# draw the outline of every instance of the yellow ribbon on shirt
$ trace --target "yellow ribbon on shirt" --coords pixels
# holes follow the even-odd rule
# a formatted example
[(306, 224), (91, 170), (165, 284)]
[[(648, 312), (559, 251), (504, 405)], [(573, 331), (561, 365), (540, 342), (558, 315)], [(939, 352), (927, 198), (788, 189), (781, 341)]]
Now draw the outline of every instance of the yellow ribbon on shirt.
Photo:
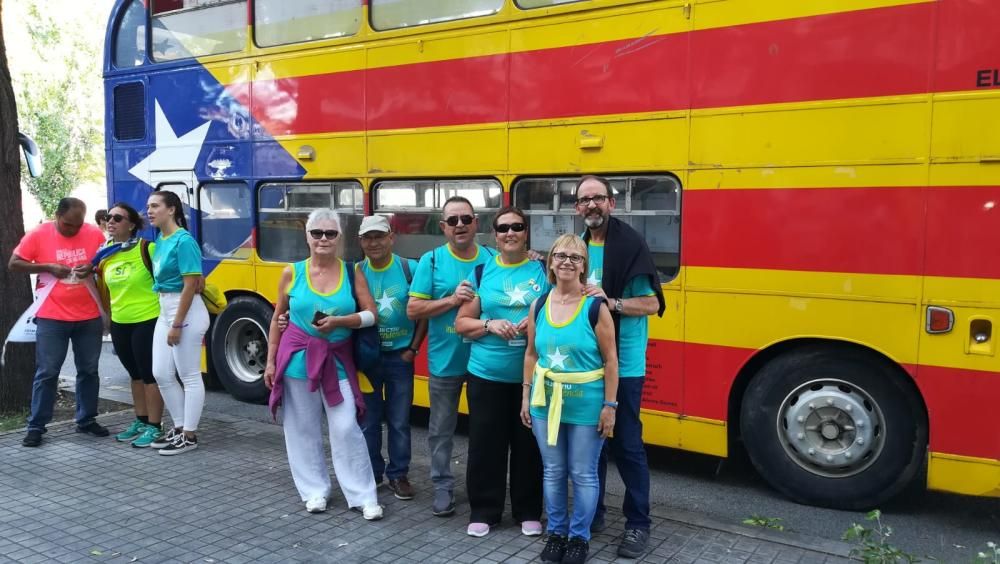
[(547, 434), (547, 444), (554, 447), (557, 443), (563, 404), (563, 384), (584, 384), (602, 379), (604, 375), (604, 368), (583, 372), (561, 373), (543, 368), (536, 362), (533, 378), (533, 387), (530, 405), (534, 407), (544, 407), (546, 403), (544, 380), (548, 379), (554, 382), (550, 403), (548, 407)]

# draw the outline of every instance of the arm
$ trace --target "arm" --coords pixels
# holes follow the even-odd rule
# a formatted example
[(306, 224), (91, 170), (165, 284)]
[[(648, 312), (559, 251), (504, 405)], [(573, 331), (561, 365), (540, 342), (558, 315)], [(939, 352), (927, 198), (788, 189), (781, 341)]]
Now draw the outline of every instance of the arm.
[(535, 309), (537, 305), (537, 300), (529, 307), (529, 313), (527, 317), (527, 342), (524, 357), (522, 391), (522, 403), (520, 415), (522, 422), (526, 427), (531, 428), (530, 407), (530, 403), (531, 387), (538, 358), (537, 351), (535, 347)]
[[(622, 316), (640, 316), (642, 317), (656, 314), (659, 308), (659, 303), (655, 295), (653, 296), (642, 296), (622, 299), (623, 307)], [(609, 300), (609, 307), (614, 307), (614, 300)]]
[(8, 265), (9, 270), (15, 272), (22, 272), (30, 274), (48, 273), (60, 279), (65, 278), (70, 275), (72, 269), (67, 266), (57, 263), (33, 263), (15, 254), (10, 257)]
[(194, 298), (198, 294), (197, 290), (200, 282), (201, 274), (183, 275), (183, 286), (176, 315), (172, 321), (170, 329), (167, 336), (167, 342), (169, 346), (173, 346), (179, 343), (181, 334), (183, 329), (186, 325), (185, 320)]
[(422, 319), (415, 323), (413, 336), (407, 350), (402, 351), (400, 356), (403, 361), (411, 363), (413, 362), (422, 343), (426, 336), (428, 329), (428, 320)]
[(283, 329), (279, 327), (279, 318), (283, 315), (287, 314), (289, 306), (288, 288), (291, 283), (293, 274), (292, 267), (285, 267), (279, 282), (278, 298), (269, 328), (267, 357), (264, 378), (265, 385), (269, 390), (273, 385), (276, 369), (276, 357)]
[[(598, 323), (595, 331), (598, 341), (598, 345), (605, 363), (604, 385), (605, 384), (604, 398), (606, 402), (617, 402), (617, 393), (619, 376), (618, 371), (618, 361), (612, 316), (606, 307), (601, 307)], [(611, 434), (614, 428), (616, 411), (613, 407), (604, 406), (601, 411), (598, 426), (598, 431), (605, 439)]]
[(455, 322), (456, 331), (463, 337), (471, 339), (478, 339), (486, 335), (488, 331), (484, 329), (482, 320), (480, 319), (481, 313), (481, 302), (478, 296), (471, 301), (463, 303), (459, 308)]
[(363, 324), (360, 312), (367, 311), (373, 318), (377, 320), (377, 313), (374, 300), (371, 295), (366, 278), (352, 270), (347, 271), (347, 276), (353, 276), (353, 282), (355, 285), (355, 292), (357, 299), (358, 312), (340, 316), (329, 316), (325, 318), (316, 326), (319, 331), (325, 333), (329, 332), (336, 328), (341, 327), (353, 329), (361, 328)]
[[(413, 320), (417, 320), (433, 318), (445, 313), (457, 307), (471, 299), (472, 291), (465, 280), (459, 286), (456, 292), (451, 295), (437, 300), (411, 295), (407, 305), (406, 313), (409, 318)], [(464, 291), (459, 291), (464, 288), (468, 288), (468, 294)]]

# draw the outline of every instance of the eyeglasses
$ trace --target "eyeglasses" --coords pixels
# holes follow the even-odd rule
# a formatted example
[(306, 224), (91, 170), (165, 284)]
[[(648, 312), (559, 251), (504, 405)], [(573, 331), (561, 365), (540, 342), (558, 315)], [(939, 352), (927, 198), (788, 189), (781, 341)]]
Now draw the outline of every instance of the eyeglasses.
[(580, 207), (589, 207), (592, 202), (598, 205), (604, 205), (608, 200), (608, 196), (604, 195), (596, 195), (598, 196), (577, 198), (576, 205)]
[(107, 217), (107, 221), (108, 223), (115, 222), (115, 223), (120, 222), (128, 218), (127, 217), (127, 216), (120, 214), (112, 214)]
[(559, 252), (552, 255), (554, 261), (559, 262), (566, 262), (567, 260), (572, 264), (581, 264), (585, 257), (581, 255), (577, 254), (570, 254)]
[(444, 222), (449, 226), (453, 227), (457, 226), (460, 222), (464, 225), (470, 225), (474, 221), (475, 217), (471, 215), (461, 215), (459, 216), (452, 216), (444, 219)]
[(314, 229), (309, 231), (309, 233), (314, 240), (321, 240), (325, 236), (329, 240), (334, 240), (339, 236), (340, 232), (332, 229), (328, 230)]
[(522, 222), (515, 222), (517, 223), (505, 224), (499, 224), (495, 226), (495, 232), (502, 234), (506, 233), (509, 231), (518, 232), (523, 232), (526, 228), (526, 224)]

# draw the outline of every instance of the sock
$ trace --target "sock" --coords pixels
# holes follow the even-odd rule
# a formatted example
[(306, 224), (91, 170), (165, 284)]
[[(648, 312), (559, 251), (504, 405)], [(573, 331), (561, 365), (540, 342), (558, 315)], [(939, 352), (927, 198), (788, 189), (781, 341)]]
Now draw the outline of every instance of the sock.
[(148, 416), (141, 415), (137, 415), (137, 419), (141, 422), (145, 424), (149, 424), (149, 421)]
[(159, 429), (161, 428), (161, 422), (157, 421), (158, 422), (147, 421), (147, 424), (155, 427)]

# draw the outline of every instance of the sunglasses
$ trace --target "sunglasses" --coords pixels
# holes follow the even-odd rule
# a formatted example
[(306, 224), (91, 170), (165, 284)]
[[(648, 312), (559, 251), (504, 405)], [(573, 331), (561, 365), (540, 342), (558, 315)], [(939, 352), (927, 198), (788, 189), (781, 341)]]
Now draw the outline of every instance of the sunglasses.
[(471, 215), (461, 215), (459, 216), (452, 216), (445, 219), (444, 218), (444, 222), (451, 227), (455, 227), (461, 222), (462, 225), (470, 225), (474, 221), (475, 217)]
[(339, 236), (340, 232), (332, 229), (328, 230), (314, 229), (309, 231), (310, 236), (315, 240), (320, 240), (324, 237), (329, 240), (334, 240)]
[(517, 223), (505, 224), (497, 224), (494, 228), (497, 233), (503, 234), (509, 231), (518, 232), (523, 232), (526, 228), (526, 224), (521, 222), (515, 222)]
[(110, 223), (114, 222), (115, 223), (120, 222), (128, 218), (127, 216), (120, 214), (112, 214), (107, 217), (107, 222)]

